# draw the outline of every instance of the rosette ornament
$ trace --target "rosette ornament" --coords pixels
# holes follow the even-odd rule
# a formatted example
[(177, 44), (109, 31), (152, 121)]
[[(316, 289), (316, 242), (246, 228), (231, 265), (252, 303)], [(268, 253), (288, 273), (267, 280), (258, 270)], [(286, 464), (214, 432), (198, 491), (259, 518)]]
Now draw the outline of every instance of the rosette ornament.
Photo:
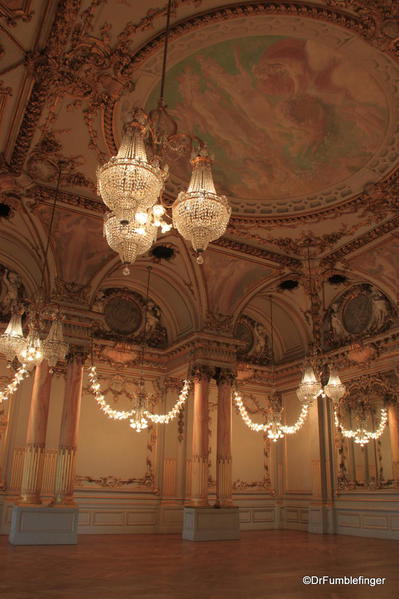
[(145, 211), (156, 203), (164, 186), (168, 173), (167, 167), (162, 170), (157, 159), (148, 161), (145, 143), (145, 137), (147, 130), (148, 116), (141, 110), (136, 110), (132, 120), (125, 125), (123, 139), (117, 154), (97, 170), (98, 192), (105, 204), (119, 220), (130, 220), (137, 210)]
[(221, 237), (225, 232), (231, 214), (231, 210), (227, 198), (223, 195), (218, 195), (215, 188), (211, 168), (211, 161), (204, 146), (191, 161), (192, 167), (192, 174), (189, 186), (186, 192), (180, 192), (172, 207), (173, 225), (184, 238), (192, 243), (194, 250), (198, 253), (197, 262), (203, 263), (202, 253), (206, 250), (209, 243)]

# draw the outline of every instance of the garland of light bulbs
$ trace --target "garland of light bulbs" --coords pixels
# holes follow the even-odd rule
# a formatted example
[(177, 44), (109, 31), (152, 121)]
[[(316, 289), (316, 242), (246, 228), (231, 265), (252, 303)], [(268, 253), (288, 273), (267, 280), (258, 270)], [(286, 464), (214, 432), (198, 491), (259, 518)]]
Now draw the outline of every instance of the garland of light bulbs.
[(366, 444), (370, 442), (370, 440), (376, 440), (380, 438), (384, 431), (387, 423), (388, 417), (388, 413), (386, 408), (380, 408), (380, 422), (378, 428), (374, 431), (368, 431), (363, 428), (359, 428), (355, 430), (349, 429), (344, 428), (339, 419), (337, 409), (334, 410), (335, 425), (341, 432), (344, 437), (353, 439), (355, 443), (360, 444), (362, 448)]
[(303, 405), (298, 419), (295, 424), (290, 426), (284, 425), (277, 421), (273, 420), (265, 424), (255, 423), (249, 416), (241, 397), (236, 390), (233, 395), (233, 398), (239, 410), (241, 416), (246, 425), (252, 430), (256, 432), (262, 432), (267, 433), (268, 438), (276, 442), (278, 438), (282, 438), (287, 434), (293, 434), (299, 431), (303, 425), (308, 414), (309, 407), (307, 404)]
[(29, 374), (29, 370), (26, 364), (22, 364), (17, 370), (12, 381), (5, 387), (4, 391), (0, 391), (0, 405), (4, 401), (8, 400), (11, 395), (14, 394), (17, 389), (21, 383)]
[(175, 418), (186, 401), (190, 390), (190, 380), (183, 380), (183, 387), (173, 408), (167, 414), (153, 414), (147, 410), (143, 410), (138, 422), (135, 417), (139, 411), (135, 409), (127, 410), (115, 410), (108, 404), (103, 393), (102, 393), (100, 384), (97, 377), (96, 367), (94, 365), (89, 368), (89, 386), (101, 410), (110, 418), (116, 420), (126, 420), (131, 419), (130, 426), (139, 432), (144, 428), (148, 428), (148, 421), (165, 424), (169, 423)]

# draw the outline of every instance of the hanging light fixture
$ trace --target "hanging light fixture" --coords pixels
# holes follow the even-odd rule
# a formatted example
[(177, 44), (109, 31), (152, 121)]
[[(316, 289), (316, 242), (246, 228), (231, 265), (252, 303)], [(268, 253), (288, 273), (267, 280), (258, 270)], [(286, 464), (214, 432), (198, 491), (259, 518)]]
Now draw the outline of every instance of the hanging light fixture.
[[(183, 154), (187, 149), (187, 141), (192, 148), (192, 138), (187, 135), (178, 135), (176, 122), (167, 111), (164, 96), (172, 0), (168, 0), (164, 41), (160, 95), (158, 106), (147, 115), (142, 109), (134, 109), (132, 120), (125, 126), (121, 145), (116, 156), (97, 169), (98, 192), (111, 212), (104, 218), (104, 234), (110, 247), (119, 254), (124, 265), (123, 274), (128, 275), (130, 271), (127, 265), (134, 263), (138, 256), (148, 251), (156, 239), (159, 227), (164, 234), (173, 227), (161, 203), (161, 199), (168, 173), (168, 165), (160, 165), (170, 151), (176, 154)], [(201, 149), (191, 162), (193, 168), (191, 180), (187, 192), (181, 192), (172, 207), (173, 224), (186, 240), (191, 241), (199, 263), (203, 262), (202, 254), (210, 242), (224, 234), (231, 212), (227, 198), (216, 193), (211, 172), (211, 163), (204, 146), (201, 142)], [(149, 159), (146, 142), (151, 145), (151, 159)]]
[(144, 138), (148, 127), (146, 123), (148, 118), (144, 111), (136, 109), (133, 116), (133, 120), (126, 125), (121, 145), (116, 156), (97, 170), (98, 191), (107, 207), (111, 210), (115, 218), (120, 221), (129, 223), (137, 210), (145, 211), (156, 203), (163, 189), (165, 181), (168, 175), (168, 168), (162, 169), (159, 165), (159, 161), (156, 157), (150, 162), (147, 157)]
[(345, 438), (353, 439), (354, 442), (362, 447), (367, 444), (372, 440), (376, 440), (381, 437), (385, 429), (388, 419), (388, 413), (385, 407), (380, 409), (379, 425), (375, 431), (367, 431), (365, 421), (360, 421), (360, 426), (356, 429), (346, 429), (339, 420), (337, 406), (334, 406), (334, 419), (336, 428), (338, 429)]
[(345, 395), (346, 391), (346, 387), (342, 382), (340, 378), (338, 373), (334, 367), (330, 365), (329, 370), (330, 371), (328, 383), (324, 386), (323, 391), (336, 405), (341, 398)]
[(50, 368), (54, 368), (58, 361), (64, 360), (68, 351), (69, 345), (64, 340), (63, 330), (62, 326), (63, 316), (58, 308), (51, 314), (52, 321), (48, 335), (43, 344), (43, 352)]
[(157, 414), (150, 411), (151, 398), (145, 390), (145, 382), (143, 372), (146, 343), (147, 325), (147, 310), (149, 299), (149, 288), (151, 271), (151, 267), (148, 267), (147, 287), (145, 304), (144, 327), (143, 340), (141, 348), (139, 361), (140, 365), (139, 389), (136, 395), (133, 408), (129, 410), (116, 410), (109, 405), (106, 400), (97, 376), (96, 368), (93, 363), (93, 354), (92, 357), (92, 364), (89, 370), (89, 386), (101, 410), (110, 418), (114, 420), (129, 420), (130, 427), (137, 432), (144, 430), (149, 427), (150, 422), (167, 424), (175, 418), (186, 401), (190, 390), (190, 382), (187, 377), (183, 382), (183, 387), (173, 408), (167, 414)]
[(287, 435), (295, 434), (303, 425), (307, 417), (311, 401), (303, 403), (300, 414), (294, 425), (283, 425), (281, 419), (282, 415), (281, 398), (275, 388), (274, 355), (274, 335), (272, 295), (270, 298), (271, 346), (272, 376), (272, 391), (269, 397), (269, 401), (271, 405), (271, 416), (268, 422), (264, 424), (253, 422), (249, 415), (247, 410), (244, 405), (242, 397), (236, 390), (233, 394), (233, 398), (239, 410), (241, 416), (246, 425), (252, 430), (256, 432), (262, 432), (266, 434), (269, 439), (275, 442)]
[(197, 253), (197, 263), (203, 263), (202, 253), (206, 250), (208, 244), (224, 234), (231, 214), (231, 209), (225, 196), (217, 194), (214, 184), (211, 168), (211, 162), (206, 148), (202, 147), (197, 156), (192, 159), (192, 175), (187, 192), (180, 192), (172, 207), (173, 223), (181, 235), (192, 243), (193, 248)]
[(11, 317), (7, 327), (3, 334), (0, 337), (0, 351), (6, 358), (9, 363), (26, 347), (26, 340), (23, 333), (22, 324), (22, 315), (23, 311), (13, 306), (11, 308)]
[(305, 368), (303, 374), (301, 382), (296, 392), (299, 400), (303, 405), (308, 405), (312, 403), (322, 390), (322, 386), (316, 377), (313, 366), (309, 363)]

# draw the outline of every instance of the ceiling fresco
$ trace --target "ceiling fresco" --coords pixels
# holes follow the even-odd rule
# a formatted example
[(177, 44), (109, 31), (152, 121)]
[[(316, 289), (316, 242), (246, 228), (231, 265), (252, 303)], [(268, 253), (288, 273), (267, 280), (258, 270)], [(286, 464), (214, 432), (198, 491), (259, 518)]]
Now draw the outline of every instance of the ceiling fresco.
[[(292, 198), (306, 194), (316, 194), (351, 177), (367, 164), (383, 141), (388, 119), (388, 110), (385, 97), (375, 79), (367, 72), (348, 62), (344, 56), (314, 41), (274, 36), (254, 36), (225, 41), (205, 48), (176, 64), (167, 74), (166, 102), (181, 131), (205, 139), (214, 158), (214, 173), (220, 190), (231, 198), (263, 200), (266, 204), (273, 200)], [(147, 108), (153, 108), (159, 93), (156, 88), (147, 103)], [(176, 175), (186, 178), (187, 174), (178, 163), (174, 169)]]

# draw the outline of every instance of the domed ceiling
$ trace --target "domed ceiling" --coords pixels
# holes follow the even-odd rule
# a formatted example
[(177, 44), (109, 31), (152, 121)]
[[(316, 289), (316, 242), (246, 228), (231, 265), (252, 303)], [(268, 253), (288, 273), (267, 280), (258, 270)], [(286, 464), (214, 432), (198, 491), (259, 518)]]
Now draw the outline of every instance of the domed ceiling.
[[(266, 215), (277, 213), (299, 213), (329, 206), (361, 192), (367, 184), (374, 182), (398, 163), (398, 105), (390, 100), (399, 80), (399, 69), (389, 58), (357, 37), (338, 27), (302, 18), (257, 15), (238, 19), (235, 14), (221, 22), (216, 12), (193, 31), (190, 20), (177, 32), (171, 44), (165, 96), (169, 111), (178, 124), (178, 131), (202, 138), (206, 141), (213, 156), (215, 179), (219, 190), (229, 197), (235, 213)], [(135, 90), (123, 98), (115, 114), (114, 123), (121, 123), (134, 105), (144, 105), (148, 110), (155, 107), (159, 97), (159, 75), (161, 67), (161, 48), (151, 43), (151, 55), (146, 59), (146, 47), (142, 48), (137, 58), (144, 57), (140, 64)], [(186, 157), (171, 164), (172, 180), (179, 189), (189, 177), (189, 165)]]

